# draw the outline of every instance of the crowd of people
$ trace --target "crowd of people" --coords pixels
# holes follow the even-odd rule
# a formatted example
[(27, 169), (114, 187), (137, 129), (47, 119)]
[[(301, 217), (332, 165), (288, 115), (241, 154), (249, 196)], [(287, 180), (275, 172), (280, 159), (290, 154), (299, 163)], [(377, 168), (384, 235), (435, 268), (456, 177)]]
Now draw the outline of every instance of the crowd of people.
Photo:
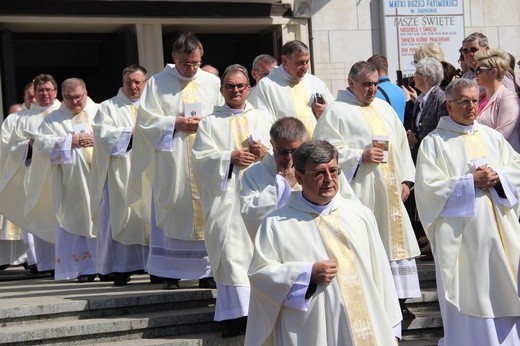
[(172, 60), (161, 72), (149, 77), (144, 66), (131, 65), (122, 70), (122, 85), (116, 96), (98, 104), (89, 98), (84, 80), (69, 77), (61, 83), (61, 103), (58, 99), (58, 84), (50, 74), (39, 74), (24, 90), (24, 103), (4, 120), (1, 128), (0, 177), (1, 250), (0, 260), (12, 263), (14, 254), (26, 250), (29, 264), (37, 271), (50, 273), (55, 280), (113, 281), (114, 286), (126, 286), (134, 274), (149, 273), (151, 282), (162, 283), (162, 289), (179, 289), (183, 280), (198, 280), (199, 288), (217, 288), (214, 320), (221, 321), (223, 338), (246, 333), (245, 345), (393, 345), (401, 340), (401, 320), (416, 317), (406, 306), (405, 299), (421, 297), (416, 259), (434, 260), (446, 345), (516, 345), (520, 343), (520, 299), (518, 293), (518, 267), (520, 259), (520, 234), (518, 194), (520, 187), (520, 103), (509, 53), (490, 48), (485, 36), (477, 32), (463, 39), (461, 50), (465, 70), (461, 78), (436, 45), (424, 45), (414, 54), (416, 71), (411, 86), (397, 86), (389, 79), (387, 58), (378, 54), (351, 66), (347, 87), (334, 97), (323, 81), (308, 72), (311, 51), (302, 41), (294, 40), (282, 45), (280, 66), (274, 57), (263, 53), (253, 61), (251, 73), (257, 84), (252, 88), (248, 70), (240, 64), (231, 64), (221, 73), (210, 65), (201, 66), (204, 46), (193, 33), (184, 33), (173, 43)]

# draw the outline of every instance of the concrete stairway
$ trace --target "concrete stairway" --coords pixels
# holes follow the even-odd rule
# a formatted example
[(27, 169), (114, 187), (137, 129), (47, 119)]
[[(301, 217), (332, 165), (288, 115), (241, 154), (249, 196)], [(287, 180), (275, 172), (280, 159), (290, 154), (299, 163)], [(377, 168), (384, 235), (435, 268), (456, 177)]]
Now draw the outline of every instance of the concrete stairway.
[[(148, 276), (135, 274), (127, 287), (112, 287), (112, 283), (96, 281), (92, 283), (55, 282), (45, 278), (11, 281), (0, 281), (0, 345), (25, 345), (58, 344), (122, 346), (127, 345), (164, 345), (187, 346), (198, 345), (211, 346), (243, 344), (243, 336), (230, 339), (220, 339), (219, 324), (213, 322), (213, 315), (216, 291), (208, 289), (198, 289), (196, 281), (181, 281), (181, 289), (173, 291), (163, 291), (160, 285), (149, 283)], [(403, 329), (404, 341), (400, 345), (435, 345), (442, 332), (442, 327), (435, 289), (435, 277), (431, 266), (419, 264), (421, 283), (424, 287), (422, 298), (409, 300), (408, 306), (416, 315), (415, 320), (403, 321)]]

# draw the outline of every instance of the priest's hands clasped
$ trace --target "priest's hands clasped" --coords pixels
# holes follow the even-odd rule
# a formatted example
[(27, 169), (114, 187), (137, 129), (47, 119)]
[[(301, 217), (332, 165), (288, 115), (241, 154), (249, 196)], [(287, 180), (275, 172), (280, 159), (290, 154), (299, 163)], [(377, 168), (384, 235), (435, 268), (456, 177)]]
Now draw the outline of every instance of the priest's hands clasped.
[(494, 171), (490, 166), (484, 165), (477, 168), (473, 173), (474, 183), (476, 187), (484, 189), (493, 187), (501, 183), (498, 175), (496, 171)]
[(94, 137), (92, 133), (80, 133), (78, 134), (72, 135), (72, 146), (73, 148), (78, 147), (92, 147), (94, 143)]
[(311, 278), (311, 282), (312, 282), (318, 285), (327, 285), (336, 277), (337, 271), (337, 264), (336, 260), (323, 260), (314, 263), (312, 267)]

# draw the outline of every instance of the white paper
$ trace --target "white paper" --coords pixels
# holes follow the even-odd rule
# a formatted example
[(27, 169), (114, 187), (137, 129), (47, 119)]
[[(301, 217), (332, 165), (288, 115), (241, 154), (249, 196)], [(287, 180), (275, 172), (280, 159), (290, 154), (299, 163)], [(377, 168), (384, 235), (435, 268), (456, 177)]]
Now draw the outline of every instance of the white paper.
[(373, 137), (372, 144), (373, 147), (377, 147), (383, 150), (383, 158), (382, 162), (388, 162), (389, 139), (389, 136), (378, 135), (374, 135)]
[(202, 103), (186, 103), (188, 104), (184, 104), (184, 113), (185, 117), (196, 116), (202, 116)]

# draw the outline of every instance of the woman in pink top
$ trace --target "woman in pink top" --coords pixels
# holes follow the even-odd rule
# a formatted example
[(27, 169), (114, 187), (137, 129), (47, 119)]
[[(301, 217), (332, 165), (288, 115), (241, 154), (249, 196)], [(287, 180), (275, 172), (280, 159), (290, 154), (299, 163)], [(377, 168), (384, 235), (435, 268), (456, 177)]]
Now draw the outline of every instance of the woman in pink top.
[(480, 110), (478, 116), (477, 121), (494, 129), (501, 133), (516, 151), (520, 153), (520, 100), (517, 94), (506, 88), (502, 83), (504, 76), (508, 70), (510, 60), (508, 54), (504, 51), (492, 49), (482, 50), (475, 53), (474, 57), (477, 63), (475, 72), (477, 84), (485, 89), (487, 102)]

